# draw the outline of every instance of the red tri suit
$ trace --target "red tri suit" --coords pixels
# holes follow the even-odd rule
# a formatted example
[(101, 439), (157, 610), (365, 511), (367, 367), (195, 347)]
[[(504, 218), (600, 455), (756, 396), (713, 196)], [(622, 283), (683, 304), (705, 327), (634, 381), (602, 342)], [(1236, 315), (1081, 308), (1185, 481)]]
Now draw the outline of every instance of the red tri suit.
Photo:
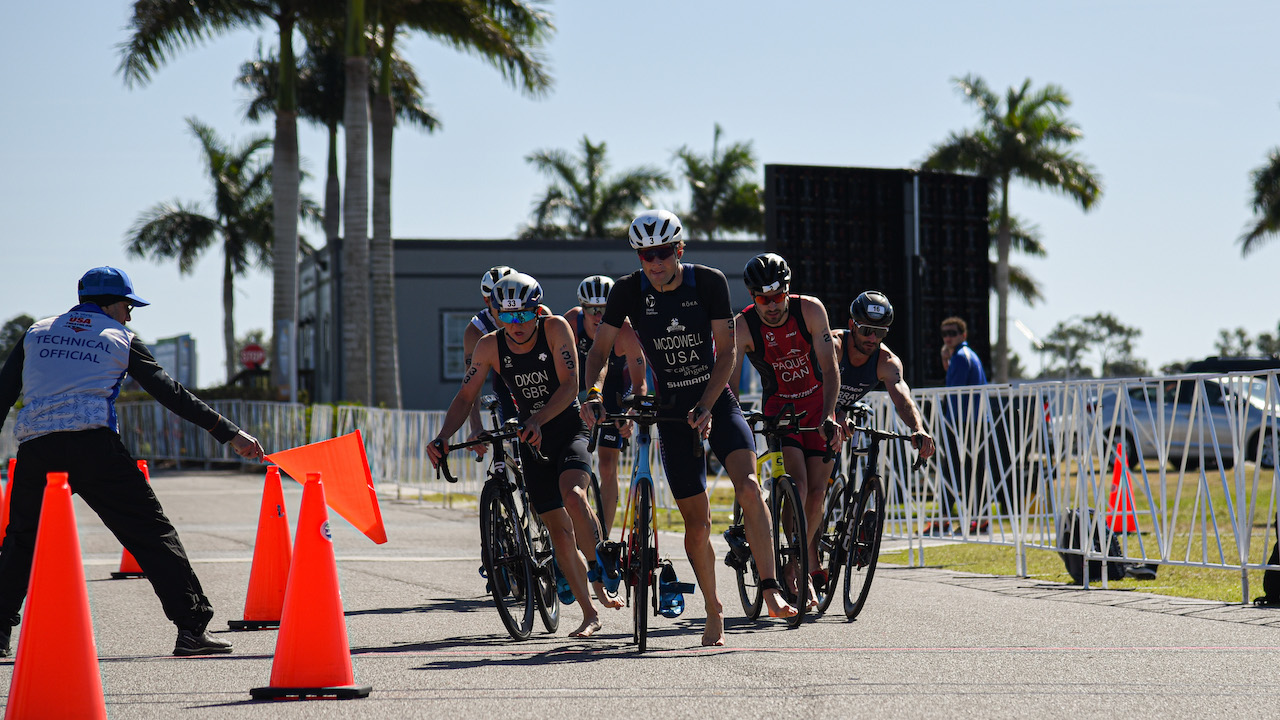
[[(765, 325), (752, 305), (742, 310), (745, 323), (751, 335), (753, 350), (746, 355), (760, 375), (762, 384), (763, 412), (768, 415), (776, 414), (788, 403), (793, 404), (797, 413), (806, 412), (800, 424), (806, 427), (818, 427), (822, 421), (823, 400), (821, 371), (817, 365), (811, 335), (803, 319), (803, 305), (806, 301), (796, 294), (790, 294), (789, 311), (786, 319), (778, 328)], [(784, 437), (783, 444), (801, 448), (807, 456), (825, 454), (827, 442), (820, 432), (810, 431)]]

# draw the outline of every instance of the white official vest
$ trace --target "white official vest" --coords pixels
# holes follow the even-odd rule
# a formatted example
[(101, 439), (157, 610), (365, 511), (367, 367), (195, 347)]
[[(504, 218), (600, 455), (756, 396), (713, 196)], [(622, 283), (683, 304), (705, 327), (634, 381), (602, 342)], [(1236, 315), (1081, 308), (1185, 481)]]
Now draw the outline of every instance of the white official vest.
[(41, 320), (32, 325), (24, 337), (23, 392), (24, 405), (18, 413), (15, 428), (15, 439), (21, 442), (55, 432), (76, 431), (104, 427), (119, 431), (114, 404), (129, 363), (130, 347), (134, 334), (99, 309), (97, 305), (85, 303), (77, 306), (65, 314)]

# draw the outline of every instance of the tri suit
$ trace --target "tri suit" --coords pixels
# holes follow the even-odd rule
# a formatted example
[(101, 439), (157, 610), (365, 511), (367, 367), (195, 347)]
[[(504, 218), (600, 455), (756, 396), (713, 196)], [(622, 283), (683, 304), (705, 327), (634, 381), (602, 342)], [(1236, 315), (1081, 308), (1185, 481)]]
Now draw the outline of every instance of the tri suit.
[[(781, 412), (785, 405), (792, 404), (796, 412), (805, 412), (801, 425), (816, 428), (822, 421), (823, 400), (821, 371), (818, 366), (811, 335), (803, 318), (803, 299), (797, 294), (790, 294), (788, 318), (778, 327), (766, 326), (752, 304), (741, 312), (754, 349), (746, 355), (761, 377), (764, 414), (771, 415)], [(821, 456), (826, 453), (827, 443), (820, 430), (794, 433), (783, 438), (782, 445), (800, 448), (806, 457)]]
[[(627, 358), (612, 351), (607, 362), (607, 374), (601, 391), (603, 406), (608, 413), (618, 413), (622, 410), (618, 400), (619, 395), (625, 396), (631, 389), (630, 376), (627, 369)], [(578, 312), (576, 319), (576, 346), (578, 357), (579, 379), (579, 401), (584, 400), (588, 386), (586, 376), (586, 359), (593, 343), (592, 339), (587, 336), (584, 324), (584, 313)], [(599, 447), (619, 449), (623, 447), (625, 442), (615, 424), (610, 424), (601, 428), (597, 443)]]
[[(568, 408), (541, 426), (541, 452), (550, 462), (538, 462), (523, 442), (519, 444), (523, 471), (530, 497), (536, 511), (541, 514), (563, 507), (558, 478), (564, 471), (575, 469), (590, 472), (590, 456), (587, 451), (589, 439), (586, 427), (579, 415), (579, 406), (576, 398)], [(528, 352), (516, 353), (508, 344), (505, 329), (498, 329), (496, 336), (498, 351), (498, 372), (511, 393), (519, 420), (523, 421), (542, 408), (560, 386), (555, 360), (545, 333), (546, 316), (539, 316), (535, 340)]]
[(853, 366), (849, 360), (850, 331), (838, 331), (843, 333), (843, 339), (839, 361), (840, 387), (837, 408), (845, 411), (849, 410), (880, 383), (878, 376), (878, 366), (882, 349), (878, 346), (873, 354), (861, 365)]
[[(616, 281), (608, 297), (603, 323), (620, 329), (627, 318), (638, 335), (655, 380), (655, 392), (668, 413), (684, 417), (699, 401), (710, 378), (715, 356), (712, 321), (731, 319), (728, 284), (720, 270), (696, 264), (684, 263), (678, 266), (683, 278), (679, 287), (667, 292), (659, 292), (640, 269)], [(663, 464), (674, 499), (685, 499), (706, 491), (705, 463), (696, 454), (701, 441), (696, 430), (684, 421), (657, 423)], [(755, 449), (754, 438), (727, 383), (710, 409), (712, 417), (709, 445), (722, 464), (735, 449)]]

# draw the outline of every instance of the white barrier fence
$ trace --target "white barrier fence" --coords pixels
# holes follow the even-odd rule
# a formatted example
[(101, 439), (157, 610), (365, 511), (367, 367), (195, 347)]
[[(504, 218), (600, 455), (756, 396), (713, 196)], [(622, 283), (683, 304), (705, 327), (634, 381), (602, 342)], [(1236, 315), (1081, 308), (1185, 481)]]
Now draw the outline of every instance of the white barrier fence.
[[(886, 535), (909, 541), (911, 563), (923, 564), (927, 538), (1014, 547), (1019, 573), (1025, 575), (1027, 550), (1061, 551), (1093, 559), (1216, 568), (1240, 573), (1243, 597), (1249, 597), (1247, 570), (1261, 570), (1277, 531), (1276, 447), (1280, 434), (1280, 372), (1267, 373), (1060, 381), (919, 390), (914, 395), (938, 448), (937, 458), (918, 472), (909, 472), (913, 453), (902, 441), (886, 446), (882, 470), (889, 496)], [(361, 430), (373, 477), (380, 491), (400, 498), (441, 496), (447, 504), (455, 494), (478, 495), (487, 466), (461, 453), (450, 457), (458, 485), (437, 478), (424, 449), (443, 421), (443, 412), (241, 401), (213, 401), (211, 406), (260, 438), (269, 453)], [(151, 402), (118, 404), (122, 436), (136, 457), (185, 464), (238, 463), (240, 459), (206, 433)], [(867, 396), (878, 428), (904, 430), (885, 392)], [(1078, 524), (1076, 537), (1102, 536), (1098, 548), (1060, 549), (1058, 539), (1069, 516)], [(718, 510), (726, 510), (729, 482), (713, 461), (708, 483)], [(659, 507), (674, 510), (659, 462), (654, 461)], [(15, 456), (10, 419), (0, 436), (0, 457)], [(619, 472), (625, 481), (634, 459), (626, 452)], [(1113, 527), (1119, 552), (1107, 553)], [(1117, 446), (1122, 472), (1116, 473)]]

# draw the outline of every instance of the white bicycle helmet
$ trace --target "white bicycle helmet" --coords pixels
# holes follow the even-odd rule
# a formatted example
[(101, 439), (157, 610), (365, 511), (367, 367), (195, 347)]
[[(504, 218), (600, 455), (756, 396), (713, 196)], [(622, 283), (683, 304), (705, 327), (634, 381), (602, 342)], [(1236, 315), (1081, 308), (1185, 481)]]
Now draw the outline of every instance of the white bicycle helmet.
[(494, 266), (488, 270), (482, 275), (481, 282), (482, 295), (486, 297), (490, 296), (496, 283), (501, 279), (516, 272), (516, 269), (506, 266)]
[(668, 210), (656, 210), (641, 215), (634, 219), (629, 230), (628, 237), (631, 247), (636, 250), (675, 243), (684, 240), (680, 235), (682, 227), (679, 218)]
[(577, 289), (577, 297), (580, 305), (602, 305), (606, 304), (608, 296), (614, 284), (613, 280), (607, 276), (593, 275), (582, 280)]
[(542, 300), (543, 292), (537, 280), (526, 274), (514, 271), (496, 282), (489, 296), (491, 304), (495, 312), (511, 312), (538, 308)]

